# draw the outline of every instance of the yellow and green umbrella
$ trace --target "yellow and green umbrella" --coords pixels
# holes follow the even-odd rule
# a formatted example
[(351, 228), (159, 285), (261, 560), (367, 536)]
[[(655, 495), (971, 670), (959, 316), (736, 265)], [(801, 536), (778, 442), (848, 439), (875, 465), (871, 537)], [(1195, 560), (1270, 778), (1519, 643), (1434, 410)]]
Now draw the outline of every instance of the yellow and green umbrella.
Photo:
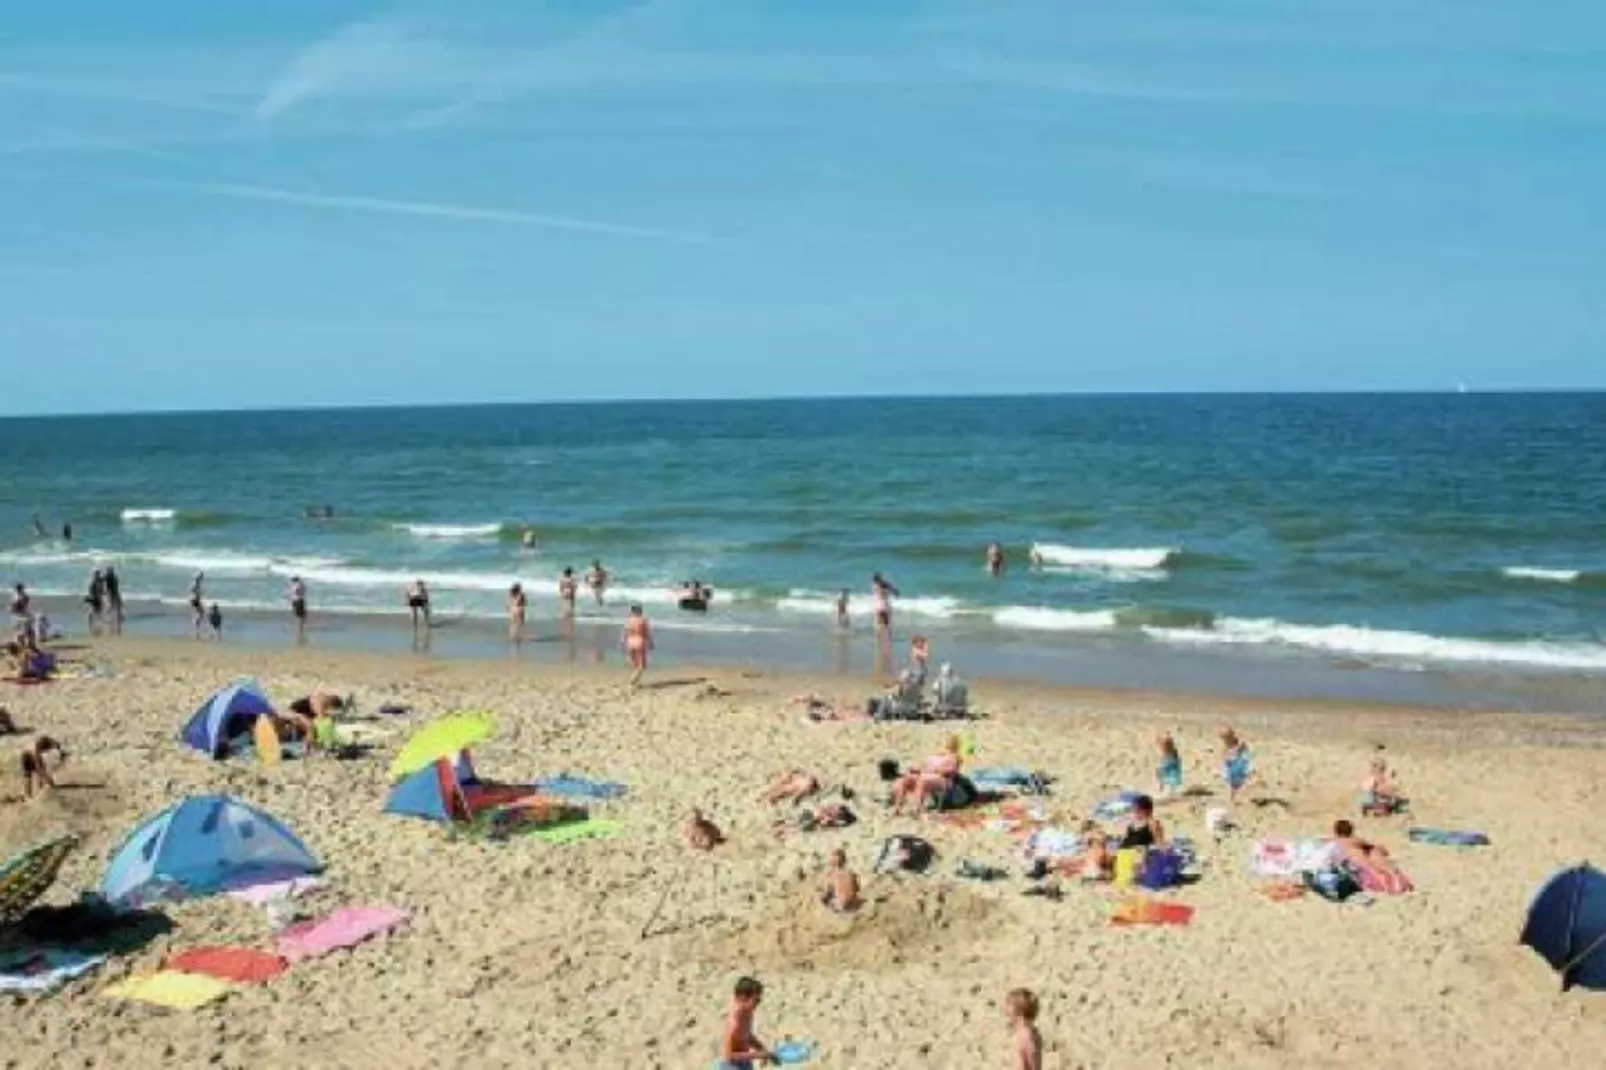
[(494, 731), (494, 719), (487, 713), (465, 712), (446, 716), (419, 729), (408, 741), (392, 763), (390, 771), (393, 778), (403, 777), (443, 758), (448, 758), (486, 738)]

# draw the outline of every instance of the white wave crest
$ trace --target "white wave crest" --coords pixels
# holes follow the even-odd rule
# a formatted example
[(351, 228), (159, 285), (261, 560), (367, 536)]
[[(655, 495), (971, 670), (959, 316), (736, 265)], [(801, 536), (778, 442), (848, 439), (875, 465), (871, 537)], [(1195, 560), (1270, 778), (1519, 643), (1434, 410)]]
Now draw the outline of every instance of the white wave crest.
[(421, 539), (438, 540), (459, 540), (496, 538), (501, 533), (502, 525), (494, 523), (484, 524), (456, 525), (444, 524), (398, 524), (396, 528)]
[(1533, 640), (1509, 641), (1446, 637), (1406, 631), (1378, 630), (1349, 625), (1308, 626), (1267, 619), (1222, 618), (1210, 629), (1144, 628), (1149, 637), (1163, 641), (1192, 644), (1249, 644), (1290, 647), (1356, 658), (1419, 664), (1500, 665), (1516, 667), (1606, 671), (1606, 644)]
[(224, 550), (181, 550), (161, 552), (137, 558), (160, 566), (189, 572), (247, 574), (268, 572), (274, 562), (271, 557)]
[(1519, 566), (1513, 566), (1502, 569), (1502, 573), (1508, 578), (1567, 584), (1577, 582), (1582, 574), (1582, 570)]
[(177, 515), (175, 510), (167, 508), (124, 508), (119, 516), (124, 524), (146, 523), (151, 524), (171, 523)]
[(1080, 571), (1112, 571), (1116, 572), (1155, 571), (1164, 569), (1178, 550), (1171, 548), (1085, 548), (1045, 543), (1039, 543), (1032, 546), (1033, 558), (1045, 565)]
[(992, 619), (998, 626), (1025, 630), (1071, 632), (1092, 632), (1113, 630), (1119, 625), (1115, 613), (1109, 610), (1080, 611), (1039, 607), (1010, 606), (996, 611)]

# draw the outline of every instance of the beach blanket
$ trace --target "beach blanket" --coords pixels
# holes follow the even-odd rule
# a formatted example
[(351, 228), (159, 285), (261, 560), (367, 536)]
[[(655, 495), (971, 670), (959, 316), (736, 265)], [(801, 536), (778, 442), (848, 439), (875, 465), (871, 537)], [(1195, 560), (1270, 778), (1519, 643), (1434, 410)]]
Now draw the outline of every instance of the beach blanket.
[(619, 834), (625, 826), (619, 821), (592, 818), (582, 821), (553, 827), (533, 830), (530, 834), (542, 842), (554, 845), (560, 845), (587, 839), (608, 838)]
[(1093, 811), (1093, 817), (1102, 822), (1114, 822), (1120, 820), (1130, 813), (1133, 805), (1142, 793), (1134, 791), (1125, 791), (1117, 795), (1105, 800), (1097, 805)]
[(1250, 848), (1250, 867), (1257, 876), (1276, 878), (1290, 877), (1327, 868), (1333, 864), (1332, 846), (1325, 840), (1307, 838), (1303, 839), (1265, 839), (1254, 842)]
[(101, 994), (108, 998), (141, 1002), (176, 1010), (188, 1010), (200, 1007), (220, 999), (230, 991), (231, 985), (212, 977), (169, 970), (163, 970), (150, 974), (138, 975), (109, 986)]
[(0, 992), (40, 994), (49, 992), (70, 980), (94, 969), (106, 961), (107, 956), (103, 954), (88, 954), (67, 949), (33, 949), (12, 953), (0, 958)]
[(602, 800), (619, 798), (627, 793), (627, 785), (618, 782), (598, 781), (565, 773), (555, 777), (537, 779), (534, 786), (542, 793), (564, 797)]
[(258, 907), (264, 907), (277, 900), (292, 899), (322, 887), (326, 883), (323, 878), (314, 876), (300, 876), (287, 879), (252, 884), (227, 890), (226, 894), (231, 898)]
[(28, 847), (0, 863), (0, 922), (13, 920), (26, 912), (52, 885), (65, 861), (80, 842), (77, 836), (69, 834)]
[(1409, 839), (1414, 842), (1445, 846), (1465, 847), (1488, 846), (1491, 842), (1486, 834), (1476, 831), (1464, 831), (1414, 827), (1408, 830)]
[(392, 906), (380, 904), (370, 906), (342, 907), (322, 919), (292, 925), (279, 934), (276, 944), (279, 954), (292, 963), (308, 958), (321, 956), (335, 950), (353, 947), (377, 935), (391, 931), (406, 922), (409, 913)]
[(1110, 922), (1114, 925), (1186, 925), (1191, 923), (1195, 909), (1185, 904), (1161, 902), (1140, 897), (1130, 897), (1116, 904), (1111, 913)]
[(281, 956), (250, 948), (217, 946), (203, 946), (185, 950), (169, 957), (165, 968), (185, 973), (204, 975), (224, 981), (240, 983), (263, 983), (283, 972), (289, 965)]

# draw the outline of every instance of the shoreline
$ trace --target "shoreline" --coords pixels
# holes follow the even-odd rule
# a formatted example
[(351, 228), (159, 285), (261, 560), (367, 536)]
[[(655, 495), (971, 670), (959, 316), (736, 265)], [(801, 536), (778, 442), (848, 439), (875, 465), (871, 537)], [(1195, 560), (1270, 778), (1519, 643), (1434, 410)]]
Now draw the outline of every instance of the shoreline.
[[(722, 627), (718, 619), (681, 620), (673, 609), (651, 615), (659, 641), (655, 665), (702, 664), (727, 667), (773, 667), (800, 674), (827, 674), (845, 681), (859, 675), (889, 680), (902, 665), (909, 635), (926, 634), (936, 647), (933, 665), (949, 660), (969, 680), (1077, 688), (1108, 694), (1146, 694), (1282, 702), (1327, 702), (1350, 709), (1356, 705), (1481, 713), (1525, 713), (1593, 717), (1606, 710), (1606, 676), (1525, 672), (1501, 674), (1398, 668), (1321, 658), (1305, 653), (1187, 648), (1098, 637), (1059, 637), (1055, 645), (1001, 644), (936, 628), (900, 627), (889, 658), (884, 660), (873, 633), (861, 628), (847, 634), (824, 628), (756, 631)], [(514, 652), (502, 621), (461, 614), (438, 618), (422, 649), (416, 647), (404, 612), (322, 613), (313, 608), (306, 645), (335, 651), (412, 653), (453, 660), (515, 657), (538, 665), (617, 661), (619, 620), (582, 614), (571, 622), (531, 616), (525, 642)], [(288, 612), (230, 608), (225, 619), (225, 642), (271, 650), (296, 648)], [(124, 639), (184, 639), (192, 634), (188, 610), (162, 602), (129, 602)], [(79, 604), (54, 595), (36, 598), (58, 629), (84, 626)]]

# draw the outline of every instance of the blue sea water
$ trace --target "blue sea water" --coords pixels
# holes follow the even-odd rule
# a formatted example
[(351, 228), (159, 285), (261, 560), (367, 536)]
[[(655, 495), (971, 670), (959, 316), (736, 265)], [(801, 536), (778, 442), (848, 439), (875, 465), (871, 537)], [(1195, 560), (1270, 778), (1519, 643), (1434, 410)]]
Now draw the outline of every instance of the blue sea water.
[[(303, 576), (316, 614), (403, 613), (402, 588), (416, 576), (428, 580), (444, 616), (498, 618), (515, 577), (532, 592), (532, 618), (553, 613), (556, 571), (600, 558), (616, 577), (610, 605), (583, 610), (608, 620), (638, 600), (666, 627), (714, 633), (820, 636), (831, 627), (835, 592), (851, 588), (855, 613), (867, 619), (869, 576), (880, 570), (899, 587), (898, 631), (926, 630), (952, 650), (1020, 647), (1070, 657), (1091, 641), (1145, 654), (1209, 649), (1223, 656), (1286, 656), (1431, 670), (1606, 675), (1606, 517), (1606, 394), (1432, 396), (1169, 396), (831, 400), (385, 409), (12, 419), (0, 421), (0, 577), (47, 594), (80, 595), (95, 564), (116, 563), (129, 598), (182, 604), (195, 571), (222, 605), (282, 610), (289, 576)], [(706, 618), (677, 612), (673, 584), (692, 576), (714, 585), (717, 601)], [(986, 574), (982, 552), (995, 539), (1009, 552), (1003, 579)], [(306, 507), (328, 503), (333, 519), (307, 520)], [(75, 527), (71, 545), (55, 537), (65, 519)], [(520, 546), (525, 527), (537, 534), (533, 553)]]

